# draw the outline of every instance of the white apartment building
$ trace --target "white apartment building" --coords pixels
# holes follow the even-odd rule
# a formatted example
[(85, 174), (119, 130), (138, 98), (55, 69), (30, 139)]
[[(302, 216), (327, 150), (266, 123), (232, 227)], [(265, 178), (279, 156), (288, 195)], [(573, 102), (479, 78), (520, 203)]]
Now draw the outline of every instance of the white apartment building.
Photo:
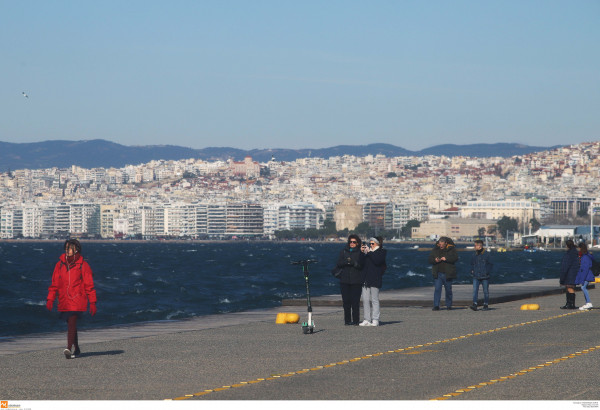
[(282, 205), (279, 209), (279, 217), (278, 230), (285, 230), (300, 229), (304, 230), (309, 229), (319, 229), (323, 226), (324, 216), (324, 210), (318, 208), (313, 204), (301, 203), (300, 203)]
[(498, 220), (505, 216), (511, 218), (515, 219), (522, 223), (528, 223), (533, 218), (540, 219), (540, 203), (524, 199), (522, 200), (484, 201), (484, 200), (470, 201), (460, 207), (460, 214), (461, 218), (489, 219)]

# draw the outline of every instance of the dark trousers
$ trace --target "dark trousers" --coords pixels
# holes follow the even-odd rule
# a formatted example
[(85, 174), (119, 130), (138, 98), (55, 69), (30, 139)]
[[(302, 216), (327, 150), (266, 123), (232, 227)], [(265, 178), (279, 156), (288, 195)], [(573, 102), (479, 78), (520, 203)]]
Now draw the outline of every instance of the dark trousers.
[(362, 290), (362, 284), (354, 284), (340, 283), (341, 292), (344, 311), (344, 320), (346, 324), (355, 323), (353, 324), (358, 324), (360, 317), (360, 301)]

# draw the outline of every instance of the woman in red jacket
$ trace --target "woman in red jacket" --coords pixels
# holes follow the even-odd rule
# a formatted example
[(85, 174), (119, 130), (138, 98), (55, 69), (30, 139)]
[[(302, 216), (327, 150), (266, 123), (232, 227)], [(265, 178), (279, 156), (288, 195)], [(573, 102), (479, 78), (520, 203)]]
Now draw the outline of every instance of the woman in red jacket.
[(90, 305), (89, 310), (92, 316), (96, 314), (96, 297), (91, 268), (81, 255), (81, 245), (77, 239), (66, 240), (64, 247), (65, 251), (55, 266), (47, 298), (47, 309), (51, 310), (58, 293), (58, 308), (61, 320), (66, 320), (68, 325), (67, 348), (63, 352), (68, 360), (80, 355), (77, 333), (77, 321), (87, 309), (88, 301)]

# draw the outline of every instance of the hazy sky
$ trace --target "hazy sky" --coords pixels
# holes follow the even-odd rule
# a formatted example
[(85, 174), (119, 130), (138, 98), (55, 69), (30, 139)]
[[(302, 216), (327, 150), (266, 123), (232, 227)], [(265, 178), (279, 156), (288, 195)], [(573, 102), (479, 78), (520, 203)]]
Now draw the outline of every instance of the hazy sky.
[(0, 0), (0, 142), (33, 142), (51, 139), (83, 140), (101, 138), (126, 145), (171, 144), (192, 147), (228, 146), (240, 148), (318, 148), (344, 144), (388, 143), (415, 150), (443, 143), (514, 142), (544, 146), (600, 140), (600, 0), (528, 1), (493, 0), (295, 1), (277, 0), (209, 1), (59, 1)]

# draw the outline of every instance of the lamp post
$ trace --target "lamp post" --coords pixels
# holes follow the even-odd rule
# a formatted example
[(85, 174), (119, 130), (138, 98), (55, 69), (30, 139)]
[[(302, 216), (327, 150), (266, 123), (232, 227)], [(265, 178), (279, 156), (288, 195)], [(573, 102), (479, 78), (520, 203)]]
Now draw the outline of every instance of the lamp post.
[(593, 218), (595, 211), (596, 213), (596, 209), (594, 206), (594, 202), (591, 202), (590, 205), (590, 247), (593, 247), (594, 243), (593, 226)]

